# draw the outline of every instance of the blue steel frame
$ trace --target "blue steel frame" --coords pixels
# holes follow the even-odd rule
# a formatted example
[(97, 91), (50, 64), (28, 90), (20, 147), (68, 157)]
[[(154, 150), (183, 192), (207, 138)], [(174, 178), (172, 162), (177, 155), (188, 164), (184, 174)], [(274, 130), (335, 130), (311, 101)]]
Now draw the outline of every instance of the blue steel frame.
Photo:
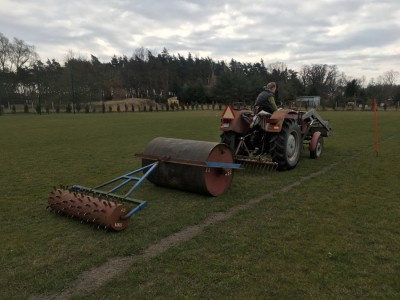
[[(70, 191), (85, 192), (95, 193), (106, 196), (111, 196), (120, 200), (123, 202), (129, 202), (138, 205), (132, 209), (125, 215), (121, 218), (125, 219), (129, 218), (147, 206), (147, 202), (146, 201), (130, 198), (130, 196), (157, 166), (159, 162), (155, 162), (148, 165), (113, 179), (100, 185), (93, 188), (89, 188), (79, 185), (75, 185), (70, 188)], [(124, 187), (133, 181), (137, 181), (128, 192), (123, 196), (116, 194), (117, 191)], [(104, 188), (122, 180), (125, 180), (119, 184), (111, 189), (105, 191)], [(141, 171), (145, 173), (140, 177), (133, 176)]]
[[(131, 198), (130, 196), (139, 186), (152, 172), (159, 164), (160, 160), (150, 164), (113, 179), (100, 185), (93, 188), (90, 188), (78, 185), (75, 185), (70, 188), (70, 192), (85, 192), (94, 193), (106, 196), (110, 196), (118, 199), (123, 202), (128, 202), (138, 205), (132, 209), (125, 215), (121, 218), (125, 219), (129, 218), (147, 206), (147, 202), (145, 201)], [(203, 167), (218, 168), (233, 168), (240, 169), (240, 164), (231, 163), (211, 162), (206, 161), (195, 164)], [(124, 187), (133, 181), (137, 181), (128, 192), (123, 196), (116, 194), (117, 191)], [(105, 191), (104, 188), (111, 185), (116, 183), (121, 180), (125, 180), (111, 189)], [(133, 176), (136, 174), (141, 172), (145, 173), (140, 177)], [(184, 161), (172, 161), (175, 163), (184, 163)], [(194, 164), (192, 162), (188, 164)]]

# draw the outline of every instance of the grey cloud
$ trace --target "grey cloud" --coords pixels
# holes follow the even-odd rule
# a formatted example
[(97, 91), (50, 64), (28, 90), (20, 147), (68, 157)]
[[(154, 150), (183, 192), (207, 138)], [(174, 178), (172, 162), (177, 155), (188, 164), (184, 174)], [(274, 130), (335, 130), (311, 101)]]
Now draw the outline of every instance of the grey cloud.
[[(280, 1), (262, 0), (250, 2), (246, 0), (225, 1), (219, 0), (173, 0), (169, 1), (91, 0), (82, 0), (78, 2), (67, 2), (59, 0), (23, 0), (16, 2), (9, 0), (0, 0), (2, 8), (0, 12), (0, 31), (9, 38), (17, 37), (35, 46), (42, 59), (53, 58), (63, 59), (68, 49), (78, 53), (91, 53), (109, 62), (111, 51), (116, 50), (114, 54), (131, 56), (136, 48), (143, 47), (157, 51), (167, 48), (171, 54), (210, 53), (211, 58), (218, 60), (224, 57), (239, 58), (247, 63), (248, 53), (259, 53), (260, 57), (250, 59), (257, 60), (282, 53), (282, 61), (292, 68), (304, 64), (321, 63), (336, 64), (346, 72), (350, 72), (355, 76), (360, 75), (375, 76), (386, 71), (385, 66), (400, 70), (399, 49), (399, 27), (400, 3), (396, 0), (362, 0), (344, 1), (340, 0), (304, 1), (300, 2), (294, 0)], [(332, 29), (337, 26), (348, 28), (339, 34), (332, 34)], [(354, 55), (366, 48), (375, 49), (374, 53)], [(185, 26), (192, 29), (189, 35), (181, 34)], [(385, 47), (392, 50), (385, 54), (378, 50)], [(107, 50), (99, 41), (110, 46)], [(225, 34), (229, 28), (231, 34)], [(264, 60), (266, 64), (273, 62)]]

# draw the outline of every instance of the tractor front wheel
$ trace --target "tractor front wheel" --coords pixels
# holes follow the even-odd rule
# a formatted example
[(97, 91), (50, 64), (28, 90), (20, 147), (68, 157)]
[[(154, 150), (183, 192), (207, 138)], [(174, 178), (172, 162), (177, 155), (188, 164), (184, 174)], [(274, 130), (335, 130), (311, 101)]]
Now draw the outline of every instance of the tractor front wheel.
[(287, 119), (283, 122), (281, 132), (277, 133), (271, 138), (270, 145), (270, 153), (273, 161), (278, 163), (278, 170), (284, 171), (285, 170), (289, 170), (295, 167), (299, 161), (301, 152), (302, 140), (300, 129), (295, 120)]
[(312, 150), (310, 147), (310, 158), (315, 159), (319, 158), (321, 156), (323, 148), (323, 138), (320, 134), (315, 144), (315, 147), (313, 144)]

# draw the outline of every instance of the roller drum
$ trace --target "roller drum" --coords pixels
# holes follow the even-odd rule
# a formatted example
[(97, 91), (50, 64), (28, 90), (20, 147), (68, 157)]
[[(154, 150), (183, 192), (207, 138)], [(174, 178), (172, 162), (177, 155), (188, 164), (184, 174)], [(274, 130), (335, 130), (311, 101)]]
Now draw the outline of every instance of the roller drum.
[[(229, 147), (224, 144), (211, 142), (158, 137), (152, 140), (146, 147), (143, 154), (146, 155), (160, 158), (160, 162), (156, 169), (148, 176), (148, 180), (157, 185), (197, 193), (215, 196), (219, 196), (227, 190), (233, 178), (233, 170), (228, 168), (212, 168), (204, 166), (199, 166), (198, 163), (212, 162), (229, 163), (234, 163), (234, 157)], [(155, 161), (143, 158), (142, 165), (145, 166)], [(179, 163), (174, 162), (174, 159), (181, 162)]]

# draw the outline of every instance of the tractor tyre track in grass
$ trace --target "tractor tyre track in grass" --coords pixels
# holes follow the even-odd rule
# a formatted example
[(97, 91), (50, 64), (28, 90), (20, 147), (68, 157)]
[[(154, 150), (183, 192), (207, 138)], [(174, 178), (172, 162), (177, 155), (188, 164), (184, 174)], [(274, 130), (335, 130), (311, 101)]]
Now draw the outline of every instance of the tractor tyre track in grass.
[(279, 190), (248, 200), (246, 203), (234, 206), (224, 212), (216, 213), (212, 214), (199, 224), (187, 227), (176, 233), (162, 239), (158, 242), (151, 245), (141, 254), (130, 256), (110, 258), (107, 262), (100, 266), (91, 269), (80, 274), (77, 279), (59, 293), (51, 295), (39, 295), (33, 296), (29, 299), (67, 299), (78, 293), (88, 293), (97, 289), (113, 279), (119, 277), (128, 270), (131, 264), (136, 262), (153, 258), (159, 255), (173, 247), (181, 244), (201, 234), (205, 227), (216, 224), (229, 219), (238, 213), (246, 210), (266, 199), (271, 199), (275, 195), (281, 193), (285, 193), (307, 181), (324, 174), (351, 157), (347, 157), (306, 176), (301, 178), (295, 182), (285, 186)]

